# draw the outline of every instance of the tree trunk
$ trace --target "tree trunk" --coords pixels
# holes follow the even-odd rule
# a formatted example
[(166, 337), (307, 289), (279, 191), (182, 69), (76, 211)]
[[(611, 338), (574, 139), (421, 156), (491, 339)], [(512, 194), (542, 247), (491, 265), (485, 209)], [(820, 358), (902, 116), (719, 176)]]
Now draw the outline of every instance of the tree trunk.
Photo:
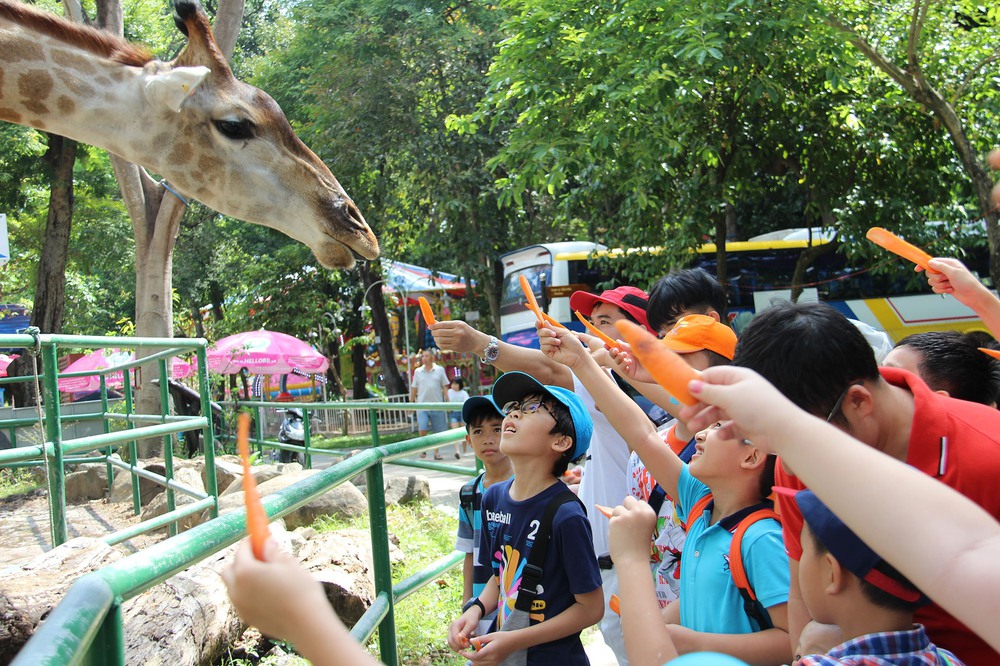
[(368, 262), (359, 264), (359, 271), (361, 275), (364, 288), (368, 294), (368, 302), (371, 308), (373, 326), (378, 340), (377, 344), (383, 373), (385, 377), (385, 387), (387, 395), (397, 395), (406, 393), (406, 386), (399, 372), (394, 350), (391, 329), (389, 324), (381, 289), (369, 288), (378, 284), (379, 276), (373, 270)]
[[(77, 143), (60, 136), (48, 134), (48, 147), (43, 160), (49, 172), (50, 187), (49, 202), (44, 244), (38, 266), (34, 299), (30, 324), (44, 333), (57, 333), (61, 331), (65, 302), (65, 277), (74, 205), (73, 173), (77, 152)], [(11, 398), (18, 407), (36, 404), (33, 382), (23, 382), (9, 385)], [(33, 374), (33, 366), (27, 354), (23, 354), (8, 370), (10, 376)]]

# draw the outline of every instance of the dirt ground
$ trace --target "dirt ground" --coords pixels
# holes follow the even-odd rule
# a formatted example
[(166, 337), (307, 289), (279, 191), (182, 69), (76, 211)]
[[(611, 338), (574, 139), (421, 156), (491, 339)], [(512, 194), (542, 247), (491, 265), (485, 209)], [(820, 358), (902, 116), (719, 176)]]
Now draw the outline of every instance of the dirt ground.
[[(35, 490), (29, 493), (0, 499), (0, 566), (9, 566), (22, 564), (52, 548), (50, 521), (46, 492), (42, 490)], [(86, 536), (99, 538), (130, 526), (140, 521), (137, 516), (133, 516), (131, 502), (110, 504), (105, 500), (95, 500), (86, 503), (67, 506), (67, 530), (70, 538)], [(148, 535), (142, 535), (115, 546), (127, 555), (166, 538), (165, 531)]]

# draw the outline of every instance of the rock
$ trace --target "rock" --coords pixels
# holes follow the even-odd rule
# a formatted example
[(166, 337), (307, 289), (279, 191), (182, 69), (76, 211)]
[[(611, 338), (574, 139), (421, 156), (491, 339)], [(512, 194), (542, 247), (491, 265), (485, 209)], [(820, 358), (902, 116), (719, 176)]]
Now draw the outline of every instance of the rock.
[(80, 537), (72, 540), (39, 556), (20, 566), (7, 567), (0, 572), (0, 662), (8, 663), (30, 637), (40, 622), (62, 598), (71, 584), (79, 577), (121, 559), (122, 555), (116, 550), (99, 539)]
[(65, 475), (65, 484), (66, 502), (70, 504), (76, 504), (104, 498), (108, 493), (107, 467), (103, 464), (90, 464), (79, 466), (78, 470)]
[[(346, 517), (353, 517), (364, 514), (367, 510), (367, 501), (362, 493), (350, 484), (344, 483), (283, 517), (287, 528), (293, 530), (301, 526), (311, 525), (318, 517), (326, 515), (338, 515)], [(318, 474), (319, 470), (302, 470), (302, 471), (281, 475), (258, 486), (259, 493), (263, 497), (288, 487), (313, 475)], [(219, 498), (219, 515), (244, 507), (243, 492), (227, 493)]]
[[(375, 596), (371, 546), (368, 532), (363, 530), (341, 530), (336, 532), (322, 533), (307, 542), (298, 556), (302, 565), (322, 583), (332, 606), (346, 626), (353, 626), (373, 601)], [(402, 553), (397, 548), (395, 557), (402, 558)]]
[[(281, 468), (292, 468), (292, 465), (280, 464), (270, 464), (268, 465), (256, 465), (251, 467), (251, 472), (257, 482), (258, 486), (270, 480), (278, 477), (282, 475)], [(238, 483), (230, 483), (224, 492), (220, 490), (220, 496), (225, 495), (242, 492), (242, 485)], [(239, 479), (242, 479), (242, 466), (240, 466)], [(296, 471), (301, 471), (301, 467), (295, 464)]]
[[(225, 456), (217, 456), (215, 460), (216, 477), (217, 489), (220, 494), (232, 485), (236, 481), (242, 478), (242, 466), (238, 456), (227, 455)], [(207, 466), (203, 464), (202, 471), (202, 479), (204, 487), (208, 488), (208, 481)]]
[(406, 477), (394, 477), (389, 479), (385, 489), (385, 505), (401, 505), (421, 501), (430, 501), (430, 491), (429, 480), (425, 477), (411, 475)]
[[(174, 480), (199, 492), (205, 492), (201, 475), (195, 468), (183, 467), (175, 470)], [(141, 520), (144, 521), (162, 515), (167, 512), (167, 496), (165, 490), (151, 500), (142, 511)], [(207, 511), (186, 516), (179, 523), (178, 530), (183, 531), (200, 523), (207, 519)], [(175, 508), (180, 508), (198, 500), (182, 492), (174, 491)], [(165, 531), (168, 529), (165, 525), (160, 531)]]
[[(132, 498), (131, 474), (128, 470), (116, 469), (109, 501), (113, 503), (122, 502), (130, 502)], [(138, 477), (140, 493), (140, 505), (144, 506), (150, 502), (152, 498), (163, 490), (163, 486), (149, 479)], [(162, 459), (139, 460), (136, 467), (161, 475), (165, 473), (165, 465)]]

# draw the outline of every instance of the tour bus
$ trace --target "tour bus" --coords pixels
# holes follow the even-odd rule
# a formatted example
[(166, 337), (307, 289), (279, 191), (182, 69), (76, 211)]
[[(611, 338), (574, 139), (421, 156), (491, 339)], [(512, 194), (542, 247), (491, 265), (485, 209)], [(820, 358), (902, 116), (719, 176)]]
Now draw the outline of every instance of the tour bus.
[[(874, 274), (870, 266), (854, 266), (838, 251), (819, 256), (807, 271), (799, 301), (825, 301), (846, 315), (887, 333), (896, 342), (910, 334), (935, 330), (987, 330), (974, 313), (951, 297), (932, 294), (923, 277), (916, 277), (906, 268), (891, 274)], [(501, 333), (505, 342), (538, 348), (533, 315), (525, 307), (519, 277), (526, 276), (541, 307), (551, 316), (573, 330), (583, 330), (569, 306), (569, 295), (578, 289), (596, 292), (614, 276), (592, 265), (595, 255), (611, 257), (611, 264), (627, 261), (632, 251), (611, 250), (599, 244), (587, 242), (566, 242), (532, 245), (501, 256), (504, 272), (501, 300)], [(829, 231), (800, 229), (777, 232), (746, 241), (727, 243), (727, 293), (730, 319), (765, 308), (776, 300), (790, 299), (793, 271), (799, 254), (806, 248), (831, 242)], [(701, 268), (716, 276), (716, 245), (700, 245), (690, 266)], [(988, 259), (985, 249), (963, 258), (972, 271), (988, 281)], [(887, 254), (885, 261), (901, 261)], [(651, 285), (636, 285), (648, 289)]]

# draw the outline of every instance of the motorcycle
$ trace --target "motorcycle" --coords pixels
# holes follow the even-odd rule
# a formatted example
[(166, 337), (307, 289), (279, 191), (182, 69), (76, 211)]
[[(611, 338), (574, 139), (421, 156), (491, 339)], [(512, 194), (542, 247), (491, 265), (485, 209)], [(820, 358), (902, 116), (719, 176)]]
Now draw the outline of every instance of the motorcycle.
[[(304, 420), (301, 410), (294, 408), (286, 408), (285, 417), (280, 425), (278, 435), (278, 442), (300, 446), (304, 446)], [(305, 457), (303, 452), (283, 450), (278, 450), (278, 461), (284, 463), (296, 462), (305, 465)]]

